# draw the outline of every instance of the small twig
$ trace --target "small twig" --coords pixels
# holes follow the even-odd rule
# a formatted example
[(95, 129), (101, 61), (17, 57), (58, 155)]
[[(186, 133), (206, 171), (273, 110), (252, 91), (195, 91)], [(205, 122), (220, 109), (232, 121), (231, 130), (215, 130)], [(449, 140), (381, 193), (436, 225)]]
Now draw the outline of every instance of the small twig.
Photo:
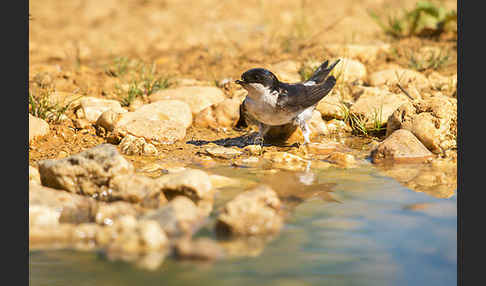
[(414, 98), (410, 96), (408, 92), (398, 83), (397, 84), (398, 88), (407, 96), (412, 100), (414, 100)]

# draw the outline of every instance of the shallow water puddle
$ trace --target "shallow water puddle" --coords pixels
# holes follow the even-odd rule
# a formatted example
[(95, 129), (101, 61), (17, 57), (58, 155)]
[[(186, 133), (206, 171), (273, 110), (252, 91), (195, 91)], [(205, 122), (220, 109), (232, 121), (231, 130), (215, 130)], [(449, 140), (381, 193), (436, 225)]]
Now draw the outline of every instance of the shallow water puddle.
[[(150, 257), (136, 263), (113, 261), (97, 253), (65, 250), (53, 251), (30, 251), (30, 285), (161, 285), (192, 285), (196, 282), (200, 285), (245, 285), (249, 283), (262, 285), (455, 285), (457, 280), (457, 202), (455, 194), (447, 198), (435, 197), (423, 192), (415, 192), (392, 178), (384, 176), (374, 167), (366, 166), (350, 169), (331, 167), (327, 169), (304, 172), (281, 171), (270, 173), (254, 168), (239, 168), (221, 166), (205, 170), (215, 174), (269, 184), (278, 192), (284, 204), (286, 216), (286, 224), (280, 233), (273, 237), (240, 239), (224, 242), (231, 245), (229, 258), (210, 263), (202, 263), (179, 261), (169, 257), (165, 258)], [(213, 214), (245, 187), (241, 186), (229, 186), (219, 189)], [(211, 223), (199, 231), (197, 236), (214, 237)]]

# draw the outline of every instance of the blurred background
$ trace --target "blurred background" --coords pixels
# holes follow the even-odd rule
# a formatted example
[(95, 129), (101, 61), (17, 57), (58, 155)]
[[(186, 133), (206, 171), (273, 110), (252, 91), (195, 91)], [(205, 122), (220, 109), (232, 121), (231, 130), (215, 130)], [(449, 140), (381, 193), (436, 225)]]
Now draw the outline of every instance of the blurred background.
[[(199, 79), (212, 80), (228, 77), (236, 77), (247, 68), (288, 59), (302, 61), (310, 58), (321, 61), (330, 56), (339, 56), (339, 52), (332, 49), (333, 45), (346, 44), (379, 44), (385, 42), (408, 44), (412, 47), (420, 46), (421, 42), (403, 43), (403, 39), (391, 38), (372, 16), (373, 11), (388, 25), (387, 18), (399, 16), (417, 6), (417, 0), (398, 1), (394, 0), (365, 0), (361, 1), (345, 0), (336, 1), (332, 0), (315, 1), (303, 0), (293, 1), (277, 0), (273, 1), (253, 0), (244, 1), (224, 0), (128, 0), (124, 1), (110, 0), (38, 0), (29, 2), (29, 10), (32, 18), (29, 22), (29, 58), (31, 68), (39, 64), (58, 64), (62, 66), (86, 65), (93, 68), (105, 65), (118, 57), (135, 58), (154, 63), (167, 74), (189, 76)], [(437, 7), (442, 6), (447, 11), (456, 9), (457, 1), (432, 1)]]

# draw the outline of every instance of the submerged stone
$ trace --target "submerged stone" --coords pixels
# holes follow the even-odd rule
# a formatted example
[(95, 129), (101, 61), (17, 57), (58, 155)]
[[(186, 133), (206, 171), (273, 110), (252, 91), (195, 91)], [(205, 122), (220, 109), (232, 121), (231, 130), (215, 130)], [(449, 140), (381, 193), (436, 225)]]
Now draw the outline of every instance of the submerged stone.
[(208, 238), (200, 238), (193, 240), (187, 239), (183, 239), (177, 242), (174, 249), (175, 255), (178, 259), (201, 260), (215, 260), (223, 258), (225, 255), (224, 249), (216, 242)]
[(304, 159), (299, 156), (286, 152), (280, 152), (273, 151), (269, 152), (265, 152), (263, 155), (263, 158), (268, 160), (272, 163), (272, 167), (281, 169), (290, 170), (304, 170), (310, 165), (310, 161)]
[(160, 199), (160, 196), (165, 197), (161, 192), (163, 185), (155, 179), (143, 175), (135, 174), (116, 175), (110, 180), (109, 185), (110, 192), (108, 200), (123, 200), (128, 202), (137, 203), (142, 202), (146, 204), (150, 204), (149, 200), (154, 200), (154, 206), (158, 207)]
[(279, 231), (283, 224), (283, 217), (279, 214), (280, 208), (280, 201), (274, 190), (267, 186), (262, 185), (250, 190), (242, 193), (238, 195), (232, 200), (226, 204), (221, 214), (218, 216), (215, 228), (217, 233), (221, 235), (258, 235), (275, 233)]
[(160, 251), (168, 246), (169, 241), (165, 233), (156, 221), (148, 220), (142, 220), (138, 221), (132, 216), (126, 215), (117, 220), (112, 226), (104, 227), (102, 231), (98, 232), (96, 236), (97, 243), (101, 246), (106, 247), (108, 252), (136, 253), (144, 253), (154, 251)]
[(209, 175), (205, 171), (194, 169), (187, 169), (180, 172), (165, 175), (156, 179), (156, 181), (160, 189), (166, 196), (170, 200), (174, 197), (182, 195), (187, 197), (196, 203), (202, 200), (208, 200), (212, 201), (214, 196), (214, 192)]
[(308, 144), (307, 146), (308, 150), (311, 154), (322, 155), (326, 155), (331, 153), (342, 147), (339, 143), (331, 141), (322, 141), (324, 142), (312, 143)]
[(143, 216), (142, 219), (154, 220), (158, 222), (161, 227), (166, 233), (171, 238), (175, 237), (190, 236), (198, 230), (205, 218), (201, 210), (189, 199), (183, 196), (177, 196), (164, 206)]
[(102, 225), (111, 226), (117, 219), (125, 215), (136, 216), (139, 212), (139, 208), (134, 204), (122, 201), (118, 201), (109, 203), (103, 202), (99, 202), (97, 205), (95, 215), (95, 223)]
[(411, 190), (418, 192), (422, 192), (428, 195), (439, 198), (448, 198), (454, 195), (457, 189), (457, 160), (448, 158), (444, 159), (433, 159), (430, 163), (408, 164), (381, 164), (377, 166), (381, 172), (385, 175), (393, 178)]
[(236, 236), (231, 238), (227, 240), (223, 240), (219, 243), (224, 249), (227, 256), (232, 257), (256, 257), (260, 255), (263, 251), (265, 247), (270, 241), (274, 239), (276, 235), (267, 235), (263, 236)]
[(355, 158), (352, 154), (348, 154), (341, 152), (332, 152), (327, 158), (326, 156), (326, 160), (330, 162), (346, 168), (351, 168), (356, 166), (357, 162)]

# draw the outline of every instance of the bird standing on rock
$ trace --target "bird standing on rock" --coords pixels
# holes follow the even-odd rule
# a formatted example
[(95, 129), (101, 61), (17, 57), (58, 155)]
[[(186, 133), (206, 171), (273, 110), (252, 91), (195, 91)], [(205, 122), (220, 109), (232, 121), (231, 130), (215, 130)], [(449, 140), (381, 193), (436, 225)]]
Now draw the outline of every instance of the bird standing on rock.
[(239, 84), (248, 91), (248, 95), (243, 102), (240, 108), (244, 110), (245, 115), (249, 121), (255, 122), (258, 126), (259, 130), (257, 139), (261, 139), (263, 143), (263, 138), (271, 126), (279, 126), (291, 123), (301, 128), (304, 138), (304, 144), (310, 143), (310, 130), (307, 123), (311, 118), (314, 110), (318, 102), (330, 92), (336, 83), (335, 76), (328, 76), (332, 69), (339, 63), (339, 59), (328, 67), (328, 61), (325, 61), (312, 75), (309, 79), (304, 82), (292, 84), (280, 82), (274, 74), (268, 70), (263, 68), (257, 68), (251, 69), (243, 73), (240, 80), (236, 80), (235, 83)]

